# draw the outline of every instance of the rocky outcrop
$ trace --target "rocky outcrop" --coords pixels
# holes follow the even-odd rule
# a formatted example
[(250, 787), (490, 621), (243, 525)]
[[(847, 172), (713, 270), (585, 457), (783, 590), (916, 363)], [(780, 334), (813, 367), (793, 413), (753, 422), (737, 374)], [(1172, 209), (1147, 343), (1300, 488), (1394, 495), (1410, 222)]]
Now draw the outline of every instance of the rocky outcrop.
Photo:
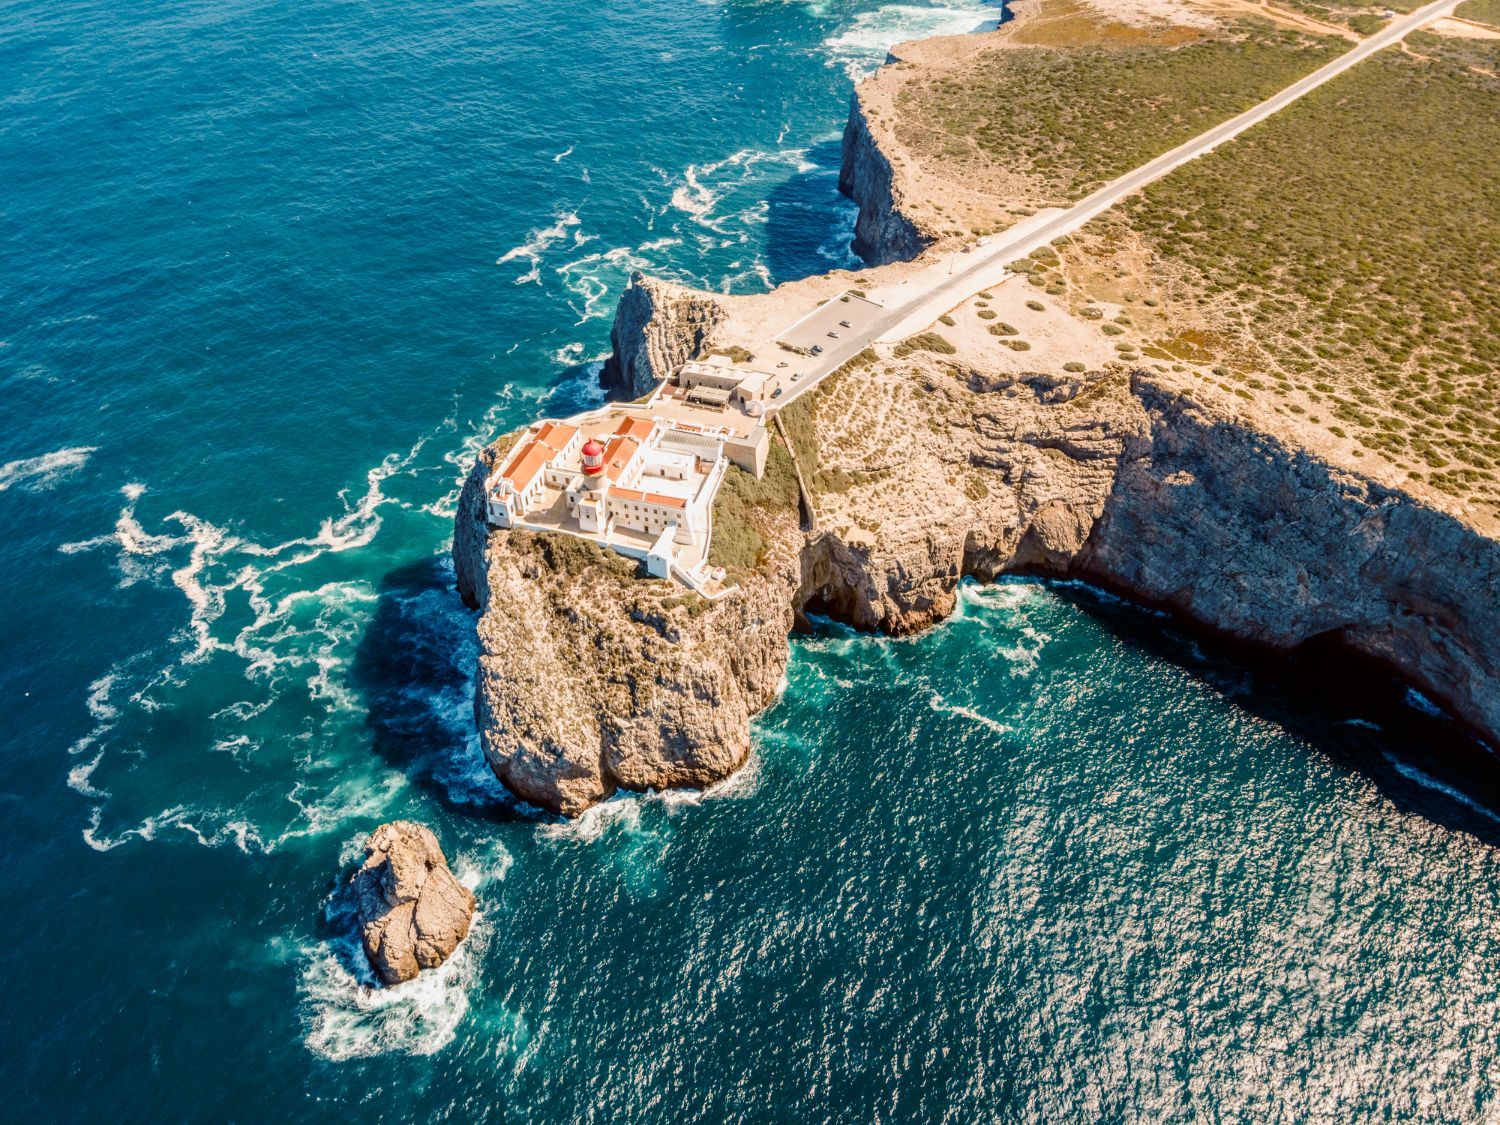
[[(499, 453), (485, 451), (461, 499), (454, 546), (458, 581), (468, 603), (482, 608), (476, 713), (485, 753), (502, 782), (529, 802), (572, 816), (616, 790), (709, 785), (737, 769), (749, 752), (749, 719), (772, 699), (787, 660), (787, 634), (797, 616), (815, 612), (895, 636), (923, 629), (951, 613), (960, 579), (1022, 571), (1086, 577), (1241, 641), (1284, 652), (1329, 637), (1382, 662), (1487, 738), (1500, 733), (1500, 545), (1455, 518), (1268, 435), (1174, 377), (1120, 369), (1074, 375), (986, 373), (952, 359), (918, 353), (859, 371), (860, 394), (828, 394), (829, 418), (817, 414), (824, 388), (805, 400), (798, 459), (804, 474), (841, 473), (839, 487), (815, 498), (821, 531), (803, 535), (794, 505), (769, 513), (765, 562), (728, 598), (709, 604), (667, 583), (642, 580), (632, 564), (575, 539), (493, 530), (483, 524), (482, 477)], [(847, 456), (859, 433), (898, 469), (819, 460), (818, 430), (839, 432), (833, 452)], [(637, 325), (631, 330), (652, 339), (691, 340), (702, 318), (690, 326)], [(909, 426), (890, 428), (913, 392), (923, 395)], [(702, 307), (676, 298), (653, 316)], [(859, 513), (857, 529), (838, 513)]]
[(711, 295), (647, 277), (636, 271), (620, 301), (611, 334), (612, 353), (600, 376), (605, 389), (627, 400), (647, 394), (682, 363), (703, 353), (718, 326), (725, 318), (725, 310)]
[[(1489, 740), (1500, 731), (1500, 544), (1444, 512), (1296, 449), (1146, 372), (1136, 371), (1111, 394), (1105, 379), (1049, 408), (1045, 389), (1034, 400), (1004, 395), (991, 407), (981, 394), (970, 431), (945, 438), (1004, 484), (983, 500), (916, 519), (883, 520), (875, 542), (855, 545), (829, 533), (808, 547), (805, 590), (811, 606), (859, 627), (899, 634), (922, 628), (950, 612), (959, 579), (1025, 571), (1085, 577), (1241, 642), (1281, 652), (1331, 638), (1393, 670)], [(1050, 389), (1064, 382), (1039, 375), (1023, 382)]]
[[(931, 626), (952, 612), (960, 579), (969, 576), (988, 581), (1006, 571), (1029, 570), (1063, 574), (1084, 544), (1109, 495), (1127, 440), (1142, 432), (1145, 420), (1123, 377), (1059, 378), (1037, 375), (1001, 379), (963, 371), (962, 382), (930, 380), (926, 390), (939, 404), (931, 412), (951, 422), (942, 432), (913, 428), (915, 437), (900, 450), (906, 483), (904, 513), (883, 495), (854, 488), (855, 506), (880, 525), (876, 535), (826, 532), (811, 542), (804, 552), (802, 607), (867, 630), (903, 636)], [(985, 486), (964, 493), (947, 485), (960, 466)], [(1071, 405), (1085, 386), (1091, 393), (1087, 411)], [(911, 378), (909, 358), (890, 382)], [(948, 366), (925, 360), (931, 371)], [(890, 377), (876, 370), (867, 379)]]
[(860, 96), (856, 91), (844, 133), (839, 190), (858, 205), (854, 244), (855, 252), (873, 266), (915, 258), (936, 240), (936, 235), (922, 228), (903, 208), (902, 194), (889, 159), (873, 137)]
[(468, 933), (475, 905), (474, 895), (453, 876), (433, 832), (408, 820), (381, 824), (370, 837), (365, 849), (365, 861), (352, 878), (363, 947), (381, 981), (389, 985), (413, 979), (421, 970), (440, 967)]
[(573, 537), (490, 529), (482, 547), (482, 490), (466, 490), (460, 508), (455, 560), (460, 583), (484, 609), (477, 626), (481, 643), (475, 706), (483, 753), (502, 782), (519, 797), (544, 809), (573, 816), (619, 789), (643, 790), (707, 786), (732, 774), (750, 754), (749, 719), (772, 699), (785, 669), (798, 575), (795, 556), (799, 542), (795, 508), (765, 514), (774, 537), (762, 567), (743, 577), (737, 591), (711, 604), (671, 582), (645, 580), (634, 563)]

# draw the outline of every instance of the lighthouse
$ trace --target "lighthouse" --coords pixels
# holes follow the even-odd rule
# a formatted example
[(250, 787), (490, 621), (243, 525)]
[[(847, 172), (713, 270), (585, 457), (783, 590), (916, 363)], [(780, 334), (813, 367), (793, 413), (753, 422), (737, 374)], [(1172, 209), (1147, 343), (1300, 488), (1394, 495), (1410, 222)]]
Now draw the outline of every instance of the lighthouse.
[(583, 445), (581, 452), (582, 471), (586, 485), (591, 489), (598, 489), (604, 479), (604, 448), (595, 440), (591, 439)]

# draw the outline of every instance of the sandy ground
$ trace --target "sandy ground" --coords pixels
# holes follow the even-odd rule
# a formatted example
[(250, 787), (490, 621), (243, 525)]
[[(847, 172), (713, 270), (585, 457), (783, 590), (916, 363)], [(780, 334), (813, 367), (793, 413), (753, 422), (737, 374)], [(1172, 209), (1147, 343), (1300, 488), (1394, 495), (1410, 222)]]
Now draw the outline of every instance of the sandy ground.
[(1135, 27), (1145, 27), (1163, 23), (1183, 27), (1213, 28), (1217, 22), (1202, 5), (1181, 0), (1084, 0), (1084, 5), (1109, 21)]
[[(985, 370), (1008, 373), (1062, 370), (1068, 363), (1080, 363), (1094, 371), (1119, 360), (1113, 341), (1102, 335), (1097, 325), (1075, 317), (1058, 299), (1041, 293), (1022, 278), (1015, 277), (968, 300), (948, 314), (953, 324), (934, 323), (930, 329), (949, 340), (965, 354), (981, 358)], [(1030, 345), (1026, 351), (1013, 350), (1005, 343), (1009, 339)], [(995, 335), (993, 327), (1010, 327), (1017, 330), (1014, 334)]]
[(1457, 38), (1481, 40), (1500, 40), (1500, 30), (1484, 24), (1457, 17), (1450, 17), (1434, 22), (1427, 30), (1437, 34)]

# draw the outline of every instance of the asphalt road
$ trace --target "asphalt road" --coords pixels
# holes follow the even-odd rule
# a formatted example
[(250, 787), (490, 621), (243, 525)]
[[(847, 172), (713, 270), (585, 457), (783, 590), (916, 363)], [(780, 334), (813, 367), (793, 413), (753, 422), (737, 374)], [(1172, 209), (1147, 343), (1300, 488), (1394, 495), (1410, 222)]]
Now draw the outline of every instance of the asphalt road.
[(1005, 264), (1022, 257), (1060, 237), (1077, 230), (1133, 192), (1256, 125), (1323, 84), (1428, 23), (1451, 14), (1461, 0), (1437, 0), (1397, 20), (1337, 58), (1244, 113), (1230, 119), (1102, 187), (1068, 209), (1017, 225), (1009, 230), (980, 240), (969, 253), (953, 252), (948, 258), (950, 273), (931, 269), (913, 281), (917, 288), (910, 297), (888, 307), (886, 313), (826, 351), (788, 402), (876, 340), (905, 338), (930, 326), (939, 316), (981, 290), (998, 283), (1005, 277)]

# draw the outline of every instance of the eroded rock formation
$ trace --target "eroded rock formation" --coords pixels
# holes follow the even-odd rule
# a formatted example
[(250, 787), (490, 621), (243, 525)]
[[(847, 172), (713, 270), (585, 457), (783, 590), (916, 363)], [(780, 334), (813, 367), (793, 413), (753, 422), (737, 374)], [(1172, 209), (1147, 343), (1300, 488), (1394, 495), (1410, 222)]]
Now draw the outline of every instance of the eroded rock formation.
[(743, 577), (738, 592), (712, 604), (668, 581), (644, 579), (636, 564), (573, 537), (484, 528), (481, 472), (477, 470), (461, 499), (455, 557), (461, 584), (484, 606), (478, 625), (481, 644), (475, 707), (483, 751), (500, 780), (523, 800), (552, 811), (574, 816), (621, 787), (636, 790), (707, 786), (732, 774), (749, 755), (749, 718), (770, 702), (784, 673), (797, 586), (799, 536), (794, 509), (769, 515), (774, 533), (763, 566)]
[(468, 933), (475, 905), (474, 895), (452, 875), (435, 835), (423, 826), (407, 821), (397, 821), (379, 825), (366, 844), (364, 863), (352, 878), (363, 947), (376, 973), (385, 984), (395, 984), (415, 978), (421, 970), (440, 967)]
[(909, 260), (916, 257), (936, 240), (936, 235), (926, 230), (903, 209), (900, 188), (889, 160), (872, 134), (860, 96), (856, 91), (843, 136), (843, 151), (838, 188), (858, 205), (854, 246), (856, 253), (873, 265)]
[[(772, 699), (788, 658), (788, 633), (799, 613), (817, 611), (862, 628), (900, 635), (923, 629), (951, 613), (960, 579), (1023, 571), (1087, 577), (1240, 640), (1283, 651), (1329, 635), (1390, 667), (1485, 736), (1500, 732), (1500, 545), (1447, 515), (1262, 432), (1178, 378), (1121, 367), (1072, 375), (994, 373), (953, 358), (918, 353), (839, 377), (858, 380), (859, 394), (820, 390), (809, 398), (811, 449), (798, 450), (804, 473), (842, 473), (840, 486), (815, 499), (821, 531), (799, 532), (795, 506), (762, 513), (770, 536), (765, 561), (732, 596), (711, 605), (669, 584), (640, 579), (633, 565), (579, 541), (486, 528), (482, 482), (499, 451), (485, 451), (463, 494), (454, 541), (458, 580), (466, 600), (482, 609), (476, 713), (485, 752), (502, 782), (529, 802), (572, 816), (616, 790), (708, 785), (734, 772), (749, 753), (749, 719)], [(652, 316), (690, 310), (689, 324), (632, 324), (631, 333), (677, 350), (692, 346), (713, 297), (676, 295)], [(872, 464), (849, 435), (864, 432), (884, 462)], [(859, 512), (857, 527), (839, 513)]]
[(629, 400), (648, 393), (679, 364), (701, 353), (724, 316), (723, 308), (709, 295), (635, 273), (621, 298), (611, 333), (612, 352), (600, 377), (604, 387)]

